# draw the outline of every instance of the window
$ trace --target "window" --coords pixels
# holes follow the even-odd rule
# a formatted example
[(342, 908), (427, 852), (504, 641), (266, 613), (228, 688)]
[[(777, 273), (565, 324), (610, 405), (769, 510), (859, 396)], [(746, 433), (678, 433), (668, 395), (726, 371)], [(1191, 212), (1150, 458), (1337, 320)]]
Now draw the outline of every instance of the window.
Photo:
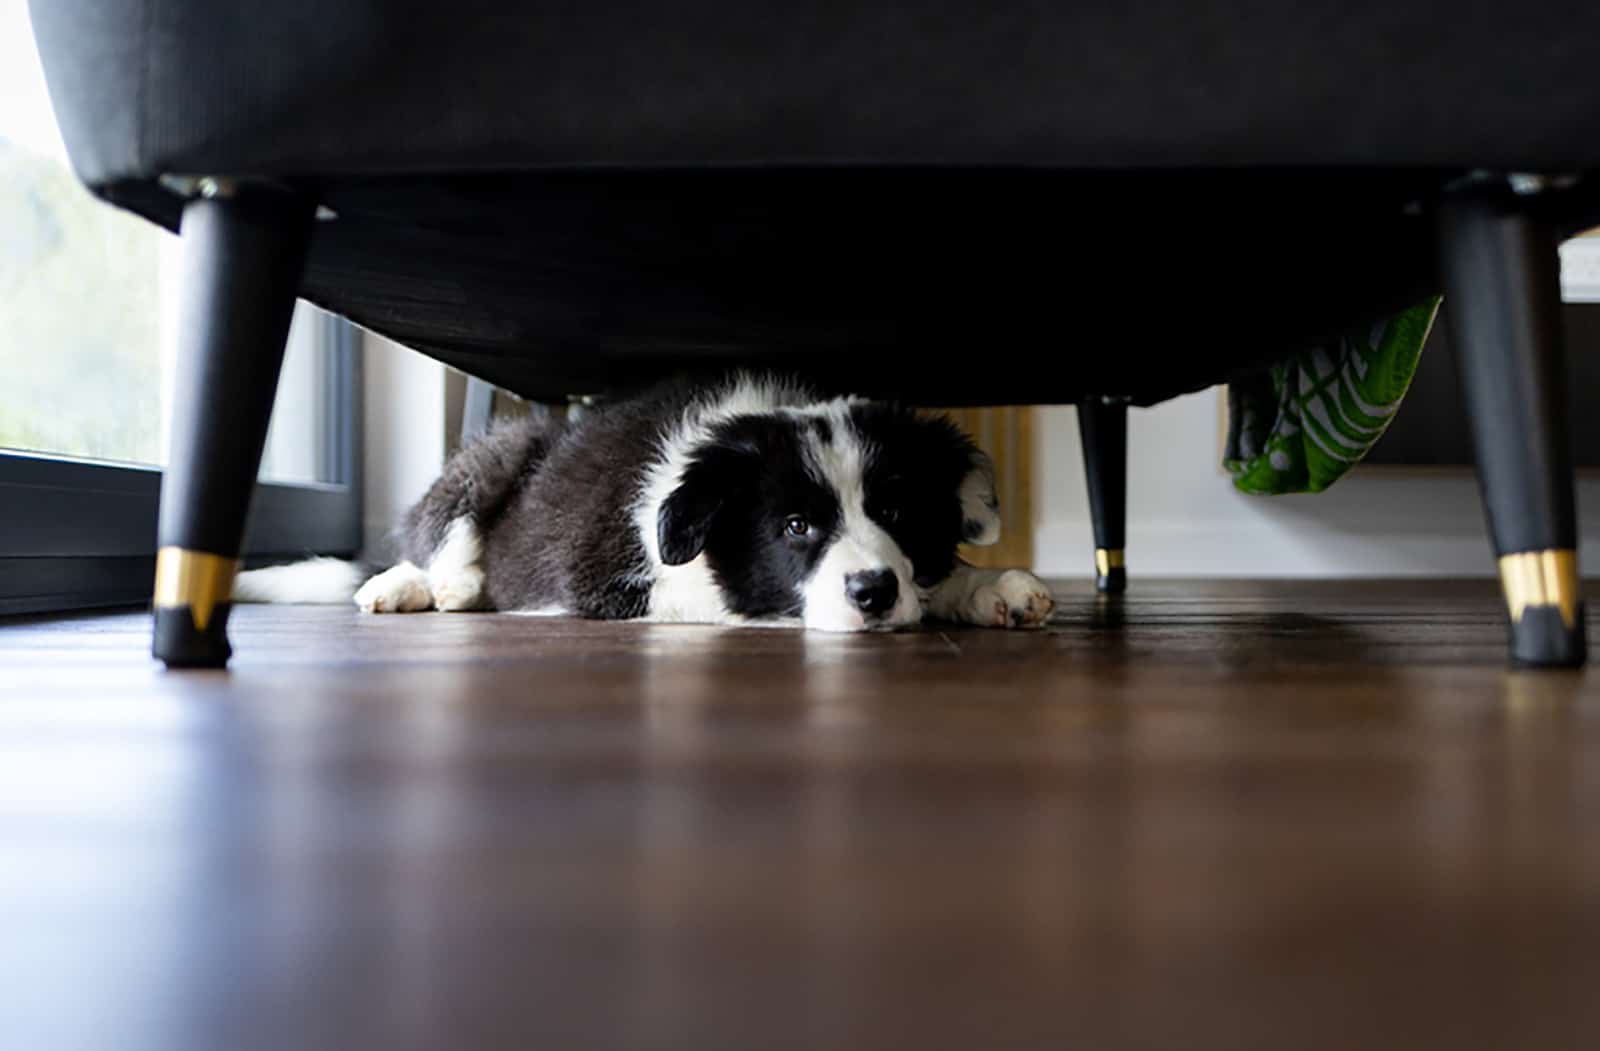
[[(0, 613), (139, 602), (148, 598), (153, 573), (156, 509), (171, 409), (172, 339), (177, 307), (178, 240), (155, 226), (98, 202), (73, 178), (57, 133), (23, 0), (0, 0), (0, 420)], [(264, 555), (352, 552), (360, 545), (356, 333), (347, 324), (301, 303), (293, 325), (247, 539), (247, 552)]]

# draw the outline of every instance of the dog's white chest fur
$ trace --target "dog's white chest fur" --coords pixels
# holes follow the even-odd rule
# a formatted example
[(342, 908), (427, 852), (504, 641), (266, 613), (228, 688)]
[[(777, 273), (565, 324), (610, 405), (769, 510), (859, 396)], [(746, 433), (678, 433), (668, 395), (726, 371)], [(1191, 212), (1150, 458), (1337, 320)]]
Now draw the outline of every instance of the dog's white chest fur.
[(650, 590), (648, 620), (658, 622), (717, 623), (733, 623), (740, 619), (728, 610), (722, 591), (716, 582), (706, 557), (702, 554), (686, 564), (675, 566), (659, 565), (655, 572), (655, 578)]

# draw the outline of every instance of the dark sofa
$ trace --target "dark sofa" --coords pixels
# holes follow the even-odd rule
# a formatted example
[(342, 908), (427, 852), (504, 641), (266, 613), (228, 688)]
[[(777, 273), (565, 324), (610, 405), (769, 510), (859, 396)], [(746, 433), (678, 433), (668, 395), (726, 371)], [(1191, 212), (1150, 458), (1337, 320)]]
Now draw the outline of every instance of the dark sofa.
[(524, 5), (477, 0), (237, 5), (178, 0), (33, 0), (32, 12), (58, 118), (79, 176), (102, 198), (183, 233), (188, 270), (174, 452), (163, 492), (154, 648), (171, 665), (224, 663), (228, 592), (294, 294), (530, 398), (560, 399), (680, 371), (751, 365), (801, 370), (822, 384), (936, 404), (1073, 402), (1082, 405), (1098, 546), (1120, 566), (1124, 408), (1199, 389), (1444, 290), (1451, 315), (1517, 661), (1569, 665), (1584, 660), (1571, 469), (1560, 367), (1556, 241), (1600, 218), (1600, 10), (1553, 3), (1374, 2), (1077, 4), (739, 3)]

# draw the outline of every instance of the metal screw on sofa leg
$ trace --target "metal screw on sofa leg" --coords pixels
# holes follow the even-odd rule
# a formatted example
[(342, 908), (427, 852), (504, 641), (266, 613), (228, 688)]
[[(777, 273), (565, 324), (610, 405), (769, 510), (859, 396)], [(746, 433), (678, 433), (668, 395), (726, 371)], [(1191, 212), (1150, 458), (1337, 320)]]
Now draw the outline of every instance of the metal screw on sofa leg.
[(1579, 177), (1569, 173), (1558, 174), (1515, 172), (1507, 175), (1506, 180), (1512, 192), (1520, 196), (1533, 196), (1556, 190), (1569, 189), (1578, 183)]
[[(177, 196), (186, 199), (202, 198), (207, 199), (232, 198), (243, 192), (273, 192), (281, 194), (290, 192), (286, 187), (273, 181), (262, 179), (243, 180), (238, 178), (212, 175), (181, 175), (168, 173), (158, 176), (157, 181), (162, 187)], [(319, 203), (315, 208), (314, 218), (318, 223), (335, 221), (339, 218), (337, 210)]]

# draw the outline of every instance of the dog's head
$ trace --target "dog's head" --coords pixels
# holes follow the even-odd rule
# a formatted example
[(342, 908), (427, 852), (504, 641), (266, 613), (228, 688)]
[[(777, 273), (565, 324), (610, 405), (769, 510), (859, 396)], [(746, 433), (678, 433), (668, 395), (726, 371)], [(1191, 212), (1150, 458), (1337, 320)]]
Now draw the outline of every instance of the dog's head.
[(658, 508), (657, 539), (661, 562), (669, 566), (687, 563), (703, 554), (730, 612), (751, 617), (800, 616), (808, 627), (839, 631), (886, 629), (917, 623), (923, 614), (919, 590), (931, 587), (952, 572), (959, 543), (988, 544), (998, 540), (1000, 527), (991, 462), (949, 421), (882, 404), (840, 401), (813, 407), (737, 416), (714, 425), (692, 451), (674, 489)]

